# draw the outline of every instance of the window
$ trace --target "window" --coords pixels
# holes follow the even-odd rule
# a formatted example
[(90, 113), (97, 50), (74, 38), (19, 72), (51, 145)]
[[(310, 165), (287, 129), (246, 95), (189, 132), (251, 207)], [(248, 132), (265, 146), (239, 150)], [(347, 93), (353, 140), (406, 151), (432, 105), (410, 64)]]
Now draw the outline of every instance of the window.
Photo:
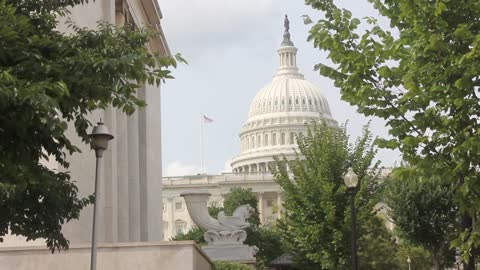
[(283, 145), (285, 144), (285, 133), (281, 133), (281, 140), (280, 144)]
[(298, 98), (296, 98), (295, 102), (298, 106), (299, 102)]
[(246, 149), (249, 149), (250, 147), (250, 140), (248, 136), (246, 139)]
[(273, 200), (267, 200), (267, 207), (273, 207)]
[(175, 205), (175, 209), (177, 210), (181, 210), (182, 208), (182, 202), (176, 202)]
[(272, 145), (276, 145), (277, 141), (276, 143), (276, 135), (275, 132), (272, 136)]
[(261, 135), (258, 135), (257, 138), (257, 146), (260, 147), (261, 147)]
[(289, 141), (290, 139), (290, 144), (294, 144), (295, 136), (294, 132), (290, 132), (290, 136)]
[(265, 134), (264, 139), (264, 146), (268, 146), (268, 134)]
[(182, 220), (176, 220), (175, 223), (175, 229), (176, 235), (183, 234), (185, 232), (186, 226), (186, 222)]
[(255, 148), (255, 139), (254, 135), (252, 135), (251, 140), (251, 148)]
[(309, 105), (312, 105), (312, 103), (311, 99), (307, 100), (309, 101)]

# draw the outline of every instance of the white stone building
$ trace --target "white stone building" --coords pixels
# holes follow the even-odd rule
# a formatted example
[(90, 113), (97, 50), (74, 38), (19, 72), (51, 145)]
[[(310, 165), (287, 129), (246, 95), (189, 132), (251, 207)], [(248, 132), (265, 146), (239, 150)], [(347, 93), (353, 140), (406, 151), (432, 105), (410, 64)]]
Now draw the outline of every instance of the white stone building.
[[(110, 143), (103, 159), (99, 221), (100, 225), (99, 243), (135, 242), (163, 240), (162, 217), (160, 212), (161, 198), (161, 184), (158, 180), (158, 175), (162, 175), (161, 164), (161, 128), (160, 87), (147, 84), (138, 90), (137, 95), (149, 105), (128, 117), (122, 110), (110, 108), (96, 113), (90, 118), (94, 124), (101, 118), (115, 137)], [(163, 56), (171, 54), (161, 27), (162, 14), (157, 0), (102, 0), (91, 1), (87, 4), (75, 6), (71, 11), (71, 19), (81, 27), (96, 28), (99, 20), (118, 26), (128, 23), (157, 30), (158, 34), (147, 45), (148, 50)], [(70, 157), (70, 169), (72, 180), (76, 181), (81, 197), (94, 193), (95, 157), (90, 147), (79, 140), (72, 123), (69, 136), (73, 143), (81, 148), (82, 152)], [(91, 238), (93, 208), (91, 204), (81, 212), (80, 219), (66, 224), (63, 231), (72, 244), (90, 242)], [(68, 28), (61, 27), (62, 31), (69, 32)]]
[(280, 212), (282, 200), (280, 187), (273, 180), (268, 167), (274, 160), (274, 156), (284, 155), (288, 159), (295, 159), (296, 141), (296, 136), (306, 132), (305, 122), (317, 121), (323, 118), (329, 121), (333, 121), (328, 103), (318, 87), (305, 79), (298, 69), (296, 61), (297, 50), (290, 38), (288, 20), (286, 19), (283, 40), (278, 50), (279, 60), (279, 66), (271, 82), (259, 91), (251, 103), (248, 118), (239, 135), (241, 143), (240, 154), (233, 158), (231, 165), (234, 172), (217, 175), (200, 175), (163, 178), (163, 205), (164, 235), (166, 240), (170, 239), (180, 232), (186, 232), (194, 225), (191, 220), (186, 209), (181, 193), (187, 190), (204, 190), (212, 194), (210, 202), (219, 204), (223, 203), (223, 196), (233, 187), (239, 186), (249, 188), (257, 195), (261, 222), (267, 224), (280, 217)]

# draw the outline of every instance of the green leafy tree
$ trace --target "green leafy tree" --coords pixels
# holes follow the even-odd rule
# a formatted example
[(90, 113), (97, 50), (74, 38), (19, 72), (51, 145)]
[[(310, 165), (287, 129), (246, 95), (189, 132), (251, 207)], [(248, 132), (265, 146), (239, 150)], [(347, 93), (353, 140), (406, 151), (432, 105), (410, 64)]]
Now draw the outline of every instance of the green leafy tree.
[(204, 239), (204, 235), (205, 231), (202, 229), (196, 226), (192, 227), (189, 231), (185, 233), (181, 233), (177, 235), (170, 240), (175, 241), (194, 240), (197, 244), (202, 245), (206, 244), (206, 242)]
[(251, 206), (251, 207), (255, 209), (255, 214), (252, 215), (247, 221), (254, 226), (258, 226), (260, 223), (259, 214), (256, 195), (250, 189), (241, 187), (233, 187), (226, 196), (223, 206), (226, 215), (232, 215), (235, 209), (240, 206), (247, 204)]
[[(455, 244), (464, 250), (466, 259), (475, 252), (475, 247), (480, 246), (480, 219), (471, 220), (480, 210), (480, 190), (478, 168), (480, 161), (480, 124), (478, 120), (480, 75), (480, 2), (440, 0), (433, 1), (389, 0), (368, 0), (383, 18), (389, 21), (389, 27), (381, 27), (375, 18), (368, 17), (361, 20), (352, 16), (351, 12), (335, 5), (334, 0), (305, 0), (306, 4), (322, 12), (324, 17), (313, 24), (308, 38), (317, 48), (327, 51), (329, 59), (333, 65), (321, 63), (316, 66), (322, 75), (332, 79), (341, 92), (342, 99), (358, 107), (358, 111), (368, 116), (375, 116), (385, 119), (393, 139), (385, 141), (381, 146), (400, 149), (405, 160), (420, 169), (443, 171), (449, 175), (448, 179), (460, 183), (457, 199), (464, 214), (462, 221), (463, 231)], [(469, 270), (475, 269), (473, 257), (465, 267)], [(309, 17), (305, 17), (306, 23), (314, 23)]]
[(71, 25), (71, 34), (65, 35), (58, 31), (58, 19), (68, 13), (67, 9), (88, 1), (82, 0), (26, 1), (0, 0), (0, 196), (0, 242), (11, 229), (12, 234), (26, 236), (27, 240), (44, 238), (48, 247), (53, 250), (68, 247), (69, 242), (61, 232), (62, 225), (69, 220), (78, 218), (81, 209), (90, 202), (92, 198), (79, 198), (74, 181), (67, 172), (50, 170), (39, 161), (52, 158), (65, 169), (70, 166), (65, 156), (80, 151), (66, 136), (67, 122), (73, 123), (77, 133), (84, 142), (89, 142), (87, 131), (91, 125), (86, 117), (93, 111), (113, 106), (131, 114), (138, 106), (144, 106), (145, 102), (136, 97), (136, 90), (145, 83), (158, 84), (165, 78), (172, 78), (168, 68), (177, 64), (175, 58), (161, 58), (149, 52), (146, 46), (154, 32), (146, 29), (133, 30), (130, 26), (117, 28), (101, 22), (96, 29), (90, 30)]
[(432, 171), (430, 175), (421, 174), (415, 167), (405, 167), (394, 170), (385, 190), (385, 203), (388, 207), (390, 216), (396, 226), (401, 238), (405, 239), (413, 244), (421, 246), (432, 254), (434, 269), (438, 270), (451, 266), (454, 260), (455, 250), (450, 248), (450, 243), (454, 238), (459, 227), (458, 220), (459, 217), (457, 204), (454, 202), (455, 188), (451, 186), (453, 182), (443, 176), (436, 176)]
[[(433, 259), (431, 255), (428, 251), (421, 247), (406, 243), (407, 242), (401, 242), (397, 247), (397, 256), (399, 268), (397, 269), (401, 270), (432, 270), (431, 263)], [(408, 264), (408, 259), (409, 257), (411, 262), (410, 265), (410, 269), (409, 269)]]
[[(372, 143), (371, 133), (365, 127), (363, 136), (357, 140), (354, 145), (350, 145), (345, 127), (334, 126), (323, 122), (309, 124), (307, 135), (298, 138), (299, 151), (302, 156), (293, 161), (277, 160), (278, 166), (273, 171), (276, 181), (284, 191), (283, 195), (285, 200), (283, 205), (285, 212), (279, 223), (280, 233), (288, 248), (295, 251), (296, 261), (302, 269), (349, 269), (351, 264), (351, 229), (349, 195), (344, 184), (343, 178), (349, 166), (353, 167), (359, 178), (359, 188), (356, 195), (357, 221), (360, 267), (364, 269), (396, 269), (396, 264), (393, 240), (383, 224), (374, 212), (374, 207), (379, 201), (378, 191), (380, 187), (377, 176), (378, 164), (373, 162), (376, 151)], [(288, 162), (289, 172), (284, 164)]]

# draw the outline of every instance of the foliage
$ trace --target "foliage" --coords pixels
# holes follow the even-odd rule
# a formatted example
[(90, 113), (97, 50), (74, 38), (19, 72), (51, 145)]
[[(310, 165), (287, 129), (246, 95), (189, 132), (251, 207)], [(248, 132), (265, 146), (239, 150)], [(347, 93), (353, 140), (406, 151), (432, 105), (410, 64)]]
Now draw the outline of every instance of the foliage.
[(414, 167), (396, 168), (392, 173), (391, 179), (387, 183), (388, 188), (385, 191), (385, 202), (389, 210), (389, 215), (393, 221), (402, 238), (429, 251), (432, 255), (435, 267), (435, 269), (440, 269), (441, 265), (450, 266), (454, 259), (454, 255), (455, 251), (450, 248), (450, 243), (454, 238), (459, 226), (458, 207), (454, 201), (455, 189), (452, 185), (453, 182), (443, 176), (437, 176), (432, 173), (429, 175), (423, 175)]
[(432, 270), (431, 263), (433, 259), (430, 253), (421, 247), (405, 243), (400, 243), (397, 248), (397, 255), (399, 270), (410, 270), (408, 267), (408, 263), (407, 261), (409, 257), (411, 261), (410, 265), (412, 270)]
[(236, 263), (225, 261), (215, 261), (214, 264), (214, 269), (217, 270), (250, 270), (253, 269), (244, 264)]
[(226, 215), (232, 215), (236, 208), (242, 205), (248, 204), (255, 209), (255, 214), (251, 216), (248, 220), (252, 225), (257, 226), (261, 223), (260, 222), (256, 196), (250, 189), (239, 187), (233, 187), (227, 195), (224, 201), (224, 210)]
[(246, 244), (258, 247), (258, 251), (256, 255), (256, 263), (257, 269), (268, 269), (268, 265), (275, 259), (279, 257), (286, 252), (282, 238), (279, 231), (278, 232), (277, 226), (273, 225), (268, 227), (264, 226), (255, 227), (253, 230), (249, 231), (249, 235), (247, 237)]
[(170, 239), (173, 241), (177, 241), (192, 240), (196, 242), (196, 243), (200, 245), (204, 245), (207, 243), (204, 239), (204, 235), (205, 231), (197, 226), (193, 226), (188, 232), (179, 234), (172, 238)]
[[(344, 184), (343, 177), (348, 167), (352, 166), (359, 178), (359, 188), (356, 195), (357, 224), (360, 264), (361, 269), (392, 269), (394, 265), (393, 243), (388, 233), (373, 211), (375, 205), (379, 202), (377, 192), (380, 187), (377, 176), (378, 164), (373, 162), (376, 150), (372, 144), (372, 136), (366, 127), (362, 137), (358, 138), (354, 146), (349, 144), (345, 127), (337, 127), (323, 121), (308, 126), (308, 134), (297, 139), (301, 156), (292, 161), (282, 160), (277, 160), (278, 166), (273, 171), (276, 181), (284, 191), (283, 196), (285, 201), (283, 206), (285, 210), (283, 217), (279, 222), (279, 228), (282, 238), (287, 244), (289, 249), (294, 250), (297, 256), (296, 260), (301, 269), (349, 269), (351, 262), (351, 242), (350, 197)], [(287, 162), (292, 171), (287, 171), (285, 164)]]
[[(433, 170), (448, 174), (448, 179), (460, 184), (457, 199), (461, 209), (466, 215), (463, 225), (466, 229), (455, 244), (462, 247), (466, 257), (480, 245), (480, 219), (475, 219), (472, 227), (471, 218), (480, 211), (480, 189), (478, 171), (480, 160), (480, 122), (478, 122), (480, 73), (480, 1), (453, 1), (447, 0), (425, 1), (397, 0), (368, 0), (379, 13), (390, 22), (390, 27), (381, 27), (375, 18), (368, 17), (361, 20), (352, 16), (351, 12), (334, 4), (334, 0), (305, 0), (306, 4), (322, 12), (324, 17), (313, 24), (308, 39), (318, 48), (326, 51), (333, 65), (321, 63), (315, 67), (323, 75), (332, 79), (341, 92), (342, 99), (358, 107), (358, 111), (368, 116), (375, 116), (385, 119), (393, 139), (383, 141), (382, 146), (400, 149), (404, 159), (421, 170), (428, 171)], [(305, 23), (313, 23), (311, 18), (305, 16)], [(473, 262), (469, 261), (468, 269), (473, 269)]]
[[(69, 220), (78, 218), (81, 209), (91, 201), (93, 197), (79, 198), (77, 187), (68, 173), (51, 170), (39, 162), (52, 158), (64, 168), (69, 168), (66, 156), (80, 151), (66, 136), (67, 123), (71, 123), (82, 140), (88, 143), (87, 131), (91, 125), (86, 117), (93, 111), (113, 106), (131, 114), (136, 107), (145, 105), (144, 101), (136, 98), (136, 89), (146, 83), (158, 85), (163, 79), (172, 77), (168, 68), (176, 65), (176, 58), (159, 58), (148, 51), (146, 45), (155, 32), (145, 29), (133, 30), (129, 27), (117, 28), (101, 22), (97, 29), (91, 30), (70, 25), (71, 34), (67, 36), (58, 31), (58, 19), (68, 13), (67, 8), (89, 1), (79, 0), (53, 1), (24, 1), (0, 0), (0, 89), (0, 242), (9, 230), (15, 235), (24, 235), (29, 240), (44, 238), (48, 247), (52, 250), (68, 247), (69, 242), (61, 232), (62, 225)], [(184, 61), (180, 56), (177, 60)]]

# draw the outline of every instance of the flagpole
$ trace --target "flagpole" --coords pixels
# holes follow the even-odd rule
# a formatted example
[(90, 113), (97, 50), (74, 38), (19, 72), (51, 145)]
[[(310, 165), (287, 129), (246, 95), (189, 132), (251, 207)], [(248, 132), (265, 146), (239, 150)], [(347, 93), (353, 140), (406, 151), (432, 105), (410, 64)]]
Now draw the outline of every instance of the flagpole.
[(202, 112), (200, 116), (201, 132), (201, 172), (199, 173), (203, 174), (204, 172), (204, 148), (203, 131), (203, 116)]

